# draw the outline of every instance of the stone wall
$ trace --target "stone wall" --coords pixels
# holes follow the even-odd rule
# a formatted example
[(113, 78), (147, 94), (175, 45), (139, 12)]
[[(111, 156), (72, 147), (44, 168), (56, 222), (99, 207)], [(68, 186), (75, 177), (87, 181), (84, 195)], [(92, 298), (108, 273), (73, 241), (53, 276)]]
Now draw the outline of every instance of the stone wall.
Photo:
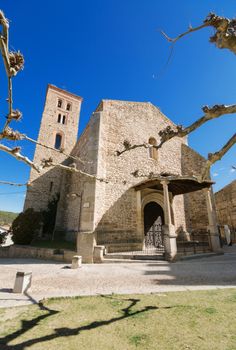
[(117, 245), (124, 245), (123, 250), (125, 250), (129, 243), (136, 244), (142, 245), (142, 237), (138, 236), (137, 225), (137, 201), (136, 192), (134, 189), (130, 189), (123, 194), (107, 211), (104, 215), (99, 223), (96, 228), (97, 238), (97, 244), (104, 244), (112, 246)]
[[(202, 190), (190, 193), (184, 195), (184, 204), (186, 221), (187, 231), (202, 229), (207, 229), (208, 223), (209, 225), (207, 211), (206, 196), (203, 189)], [(205, 164), (206, 160), (200, 155), (195, 151), (186, 145), (182, 145), (182, 155), (181, 159), (182, 169), (182, 175), (200, 175), (203, 167)]]
[(4, 247), (0, 247), (0, 258), (25, 258), (38, 259), (51, 260), (64, 262), (71, 263), (72, 261), (73, 256), (76, 255), (76, 251), (65, 250), (42, 248), (28, 246), (14, 245), (10, 245), (12, 246)]
[[(71, 232), (72, 236), (74, 236), (74, 232), (90, 232), (94, 230), (95, 195), (96, 181), (95, 179), (79, 173), (72, 173), (64, 172), (61, 189), (60, 200), (58, 208), (56, 223), (56, 230), (59, 231)], [(80, 137), (71, 154), (79, 158), (76, 162), (77, 168), (83, 172), (93, 175), (96, 175), (97, 171), (97, 166), (99, 135), (99, 129), (100, 123), (99, 114), (93, 114), (83, 133)]]
[(226, 224), (232, 227), (236, 228), (236, 180), (234, 180), (234, 181), (219, 191), (215, 193), (215, 198), (216, 208), (217, 212), (218, 222), (221, 226)]

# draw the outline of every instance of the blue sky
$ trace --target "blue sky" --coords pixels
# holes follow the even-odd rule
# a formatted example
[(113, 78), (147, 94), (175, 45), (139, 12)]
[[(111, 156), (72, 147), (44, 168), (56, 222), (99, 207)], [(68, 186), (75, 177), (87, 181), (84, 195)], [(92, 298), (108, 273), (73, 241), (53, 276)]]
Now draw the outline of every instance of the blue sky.
[[(91, 0), (24, 1), (2, 0), (0, 6), (10, 20), (10, 49), (21, 50), (25, 57), (25, 68), (14, 80), (14, 107), (23, 111), (23, 119), (16, 127), (33, 138), (37, 137), (45, 97), (46, 85), (50, 83), (84, 97), (80, 122), (80, 133), (85, 126), (90, 115), (102, 98), (141, 101), (149, 101), (158, 106), (170, 119), (179, 124), (188, 125), (202, 115), (201, 109), (202, 105), (227, 104), (236, 103), (236, 60), (233, 54), (224, 50), (217, 49), (207, 41), (212, 32), (209, 28), (185, 37), (175, 45), (170, 63), (166, 66), (170, 51), (170, 46), (160, 34), (158, 29), (163, 29), (168, 35), (173, 37), (186, 30), (190, 23), (194, 26), (200, 24), (209, 12), (213, 11), (222, 16), (236, 17), (236, 2), (232, 0), (205, 1), (185, 0)], [(189, 145), (204, 156), (219, 149), (236, 130), (236, 116), (229, 115), (210, 122), (198, 130), (189, 137)], [(24, 182), (28, 180), (30, 168), (1, 152), (0, 156), (1, 180)], [(235, 155), (236, 148), (234, 146), (229, 153), (212, 168), (212, 178), (216, 181), (215, 190), (219, 189), (236, 178), (231, 166), (236, 164)], [(24, 200), (24, 188), (0, 186), (0, 210), (21, 211)], [(1, 126), (6, 114), (6, 79), (2, 63), (0, 61), (0, 98)], [(28, 157), (33, 157), (34, 148), (29, 142), (22, 142), (22, 150)]]

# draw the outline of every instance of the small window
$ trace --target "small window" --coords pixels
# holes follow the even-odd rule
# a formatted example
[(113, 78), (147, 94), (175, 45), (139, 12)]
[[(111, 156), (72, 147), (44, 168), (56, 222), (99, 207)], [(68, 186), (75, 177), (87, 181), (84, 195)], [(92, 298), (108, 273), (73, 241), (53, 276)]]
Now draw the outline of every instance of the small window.
[(49, 191), (52, 192), (53, 186), (53, 182), (51, 180), (50, 185)]
[(66, 110), (69, 111), (71, 110), (71, 103), (67, 103)]
[(58, 114), (58, 123), (61, 123), (61, 114)]
[(63, 100), (59, 99), (57, 105), (60, 109), (62, 106), (62, 101)]
[[(153, 159), (157, 160), (158, 153), (157, 152), (157, 148), (151, 147), (149, 147), (149, 157)], [(155, 138), (152, 137), (148, 139), (150, 140), (148, 141), (149, 145), (154, 146), (158, 145), (157, 144), (157, 142)]]
[(67, 116), (63, 115), (62, 122), (62, 124), (65, 124), (66, 122), (66, 117)]
[(60, 134), (56, 134), (55, 142), (55, 146), (53, 146), (57, 149), (60, 149), (61, 148), (62, 140), (62, 136)]

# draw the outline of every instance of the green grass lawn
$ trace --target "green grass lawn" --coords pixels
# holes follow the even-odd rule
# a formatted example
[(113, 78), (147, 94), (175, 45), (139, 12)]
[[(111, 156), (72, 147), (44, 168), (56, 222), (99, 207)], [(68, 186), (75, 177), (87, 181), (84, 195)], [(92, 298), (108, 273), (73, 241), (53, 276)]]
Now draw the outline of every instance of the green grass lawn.
[(120, 296), (116, 295), (54, 299), (45, 300), (43, 304), (16, 308), (0, 309), (0, 350), (7, 350), (14, 349), (19, 350), (28, 349), (33, 350), (37, 349), (50, 350), (78, 350), (82, 349), (91, 350), (112, 350), (151, 349), (160, 350), (164, 349), (179, 350), (189, 349), (204, 350), (236, 350), (236, 289), (231, 289), (220, 290), (142, 295), (132, 295)]

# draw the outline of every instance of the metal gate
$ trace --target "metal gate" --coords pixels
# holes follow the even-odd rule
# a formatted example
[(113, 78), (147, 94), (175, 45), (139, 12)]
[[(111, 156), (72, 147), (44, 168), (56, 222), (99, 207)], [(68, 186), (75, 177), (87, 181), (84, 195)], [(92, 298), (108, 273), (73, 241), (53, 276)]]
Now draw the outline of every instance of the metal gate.
[(163, 221), (163, 211), (161, 207), (156, 203), (155, 202), (151, 202), (144, 208), (147, 209), (144, 213), (145, 213), (144, 218), (144, 223), (145, 245), (145, 250), (147, 254), (153, 254), (157, 253), (164, 252), (163, 237), (162, 229)]
[(151, 227), (147, 232), (145, 236), (145, 247), (148, 248), (163, 248), (162, 226), (162, 221), (160, 215)]

